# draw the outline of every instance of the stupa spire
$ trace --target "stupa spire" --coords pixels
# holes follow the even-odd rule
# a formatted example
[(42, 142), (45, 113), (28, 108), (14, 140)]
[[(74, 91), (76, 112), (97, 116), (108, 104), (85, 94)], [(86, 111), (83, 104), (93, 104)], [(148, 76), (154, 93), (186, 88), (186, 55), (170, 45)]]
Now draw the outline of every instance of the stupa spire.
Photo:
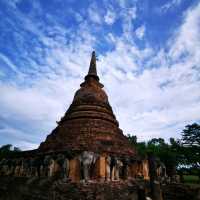
[(85, 80), (89, 78), (90, 77), (92, 77), (98, 81), (99, 81), (99, 78), (97, 74), (96, 63), (96, 58), (95, 51), (93, 51), (92, 54), (90, 64), (88, 73), (85, 78)]

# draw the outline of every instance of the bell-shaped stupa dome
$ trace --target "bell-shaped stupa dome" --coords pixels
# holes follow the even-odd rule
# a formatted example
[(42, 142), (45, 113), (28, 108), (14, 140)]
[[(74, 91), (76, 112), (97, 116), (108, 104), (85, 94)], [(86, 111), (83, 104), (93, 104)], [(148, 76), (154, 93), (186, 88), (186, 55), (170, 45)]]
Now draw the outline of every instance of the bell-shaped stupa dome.
[(40, 146), (39, 150), (47, 152), (68, 150), (73, 151), (91, 151), (99, 153), (108, 153), (122, 155), (128, 155), (132, 156), (135, 155), (135, 151), (129, 143), (128, 139), (124, 136), (122, 131), (119, 127), (118, 123), (110, 105), (108, 100), (108, 96), (103, 89), (103, 84), (100, 83), (96, 68), (96, 59), (95, 52), (93, 52), (88, 73), (85, 78), (85, 80), (80, 86), (81, 88), (76, 92), (72, 103), (67, 111), (58, 124), (58, 125)]

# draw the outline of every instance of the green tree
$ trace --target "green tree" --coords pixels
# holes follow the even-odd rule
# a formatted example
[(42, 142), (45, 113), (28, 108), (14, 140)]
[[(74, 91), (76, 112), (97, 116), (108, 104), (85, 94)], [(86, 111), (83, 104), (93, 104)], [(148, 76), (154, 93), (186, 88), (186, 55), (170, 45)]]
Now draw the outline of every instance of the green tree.
[(182, 140), (181, 138), (182, 144), (182, 152), (184, 156), (185, 160), (185, 164), (192, 167), (190, 167), (191, 171), (195, 171), (199, 177), (199, 181), (200, 179), (200, 125), (196, 123), (192, 123), (194, 124), (188, 125), (186, 126), (182, 132)]
[(148, 145), (144, 142), (139, 142), (138, 144), (137, 142), (136, 148), (139, 154), (140, 155), (144, 157), (146, 157), (148, 151), (147, 146)]
[(147, 155), (147, 146), (145, 142), (137, 142), (137, 136), (128, 134), (128, 136), (127, 136), (130, 143), (135, 149), (136, 147), (136, 149), (139, 154), (140, 155), (144, 157)]
[(11, 156), (21, 151), (20, 148), (16, 147), (12, 147), (14, 146), (11, 144), (7, 144), (0, 147), (0, 159)]
[(13, 151), (16, 152), (21, 152), (21, 149), (17, 147), (14, 147)]
[(166, 143), (164, 139), (162, 138), (154, 138), (149, 141), (148, 140), (147, 150), (148, 152), (152, 152), (161, 162), (165, 164), (167, 170), (167, 174), (170, 176), (172, 176), (176, 173), (176, 169), (179, 163), (178, 162), (178, 153), (177, 148), (175, 148), (176, 141), (173, 138), (170, 140), (174, 142), (173, 146), (170, 142), (170, 144)]
[(166, 143), (164, 139), (162, 138), (154, 138), (148, 141), (147, 143), (143, 142), (137, 142), (137, 137), (133, 135), (131, 136), (129, 133), (128, 138), (130, 142), (136, 149), (139, 155), (145, 157), (150, 154), (154, 155), (157, 159), (160, 162), (164, 163), (167, 169), (167, 172), (169, 176), (173, 176), (176, 172), (176, 169), (179, 164), (180, 164), (180, 160), (181, 156), (179, 156), (180, 148), (180, 142), (172, 138), (170, 140), (170, 144)]
[(198, 123), (194, 123), (190, 125), (188, 125), (186, 126), (182, 133), (182, 138), (183, 144), (188, 146), (193, 147), (195, 146), (200, 147), (200, 125), (196, 124)]
[(133, 146), (137, 145), (137, 136), (129, 134), (127, 136), (129, 141), (131, 144)]
[(11, 151), (12, 147), (12, 144), (7, 144), (0, 147), (0, 152), (7, 152)]

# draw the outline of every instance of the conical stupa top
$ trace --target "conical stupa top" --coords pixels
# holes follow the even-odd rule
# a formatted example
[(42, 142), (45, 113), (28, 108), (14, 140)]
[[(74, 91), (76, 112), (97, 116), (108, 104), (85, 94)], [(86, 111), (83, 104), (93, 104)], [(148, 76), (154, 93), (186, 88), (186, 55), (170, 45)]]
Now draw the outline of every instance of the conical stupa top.
[(97, 74), (96, 63), (96, 59), (95, 50), (94, 52), (93, 50), (91, 59), (88, 73), (86, 77), (85, 76), (85, 80), (89, 78), (90, 77), (91, 77), (95, 78), (98, 82), (99, 78)]

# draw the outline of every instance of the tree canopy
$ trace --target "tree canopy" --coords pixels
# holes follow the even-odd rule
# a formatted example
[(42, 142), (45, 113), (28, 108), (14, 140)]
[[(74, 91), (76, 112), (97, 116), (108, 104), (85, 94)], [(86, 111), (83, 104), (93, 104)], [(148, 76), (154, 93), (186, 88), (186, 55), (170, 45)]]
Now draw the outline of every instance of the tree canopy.
[(20, 152), (21, 151), (20, 148), (16, 147), (12, 147), (14, 146), (11, 144), (7, 144), (0, 147), (0, 159), (6, 157), (11, 156), (9, 155), (13, 155), (17, 152)]
[(200, 125), (196, 124), (198, 123), (194, 123), (190, 125), (188, 125), (186, 126), (182, 133), (182, 140), (184, 145), (187, 146), (193, 147), (195, 146), (200, 147)]
[(189, 125), (185, 126), (185, 127), (182, 132), (182, 136), (180, 139), (176, 140), (174, 138), (170, 138), (169, 142), (168, 143), (162, 138), (153, 138), (147, 142), (137, 142), (137, 137), (135, 136), (128, 135), (128, 138), (131, 143), (136, 149), (140, 155), (144, 156), (148, 154), (149, 153), (153, 153), (160, 161), (164, 163), (167, 169), (168, 173), (169, 174), (173, 174), (176, 169), (181, 170), (179, 169), (184, 168), (188, 170), (191, 170), (199, 175), (200, 175), (200, 125), (196, 123)]

